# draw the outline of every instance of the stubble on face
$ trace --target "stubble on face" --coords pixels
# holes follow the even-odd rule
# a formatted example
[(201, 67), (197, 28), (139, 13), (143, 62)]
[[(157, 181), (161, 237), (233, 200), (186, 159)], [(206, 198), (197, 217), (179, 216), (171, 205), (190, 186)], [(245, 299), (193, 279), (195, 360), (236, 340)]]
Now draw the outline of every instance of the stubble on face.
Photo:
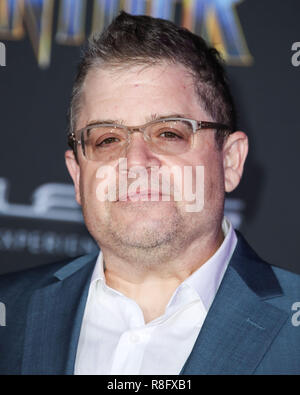
[(102, 216), (97, 216), (92, 215), (91, 205), (83, 199), (83, 211), (85, 220), (91, 233), (102, 248), (106, 248), (112, 251), (121, 258), (138, 264), (147, 267), (164, 262), (166, 262), (176, 256), (183, 247), (185, 240), (186, 219), (175, 202), (129, 202), (131, 203), (110, 202), (98, 203), (106, 206), (105, 210), (101, 210)]

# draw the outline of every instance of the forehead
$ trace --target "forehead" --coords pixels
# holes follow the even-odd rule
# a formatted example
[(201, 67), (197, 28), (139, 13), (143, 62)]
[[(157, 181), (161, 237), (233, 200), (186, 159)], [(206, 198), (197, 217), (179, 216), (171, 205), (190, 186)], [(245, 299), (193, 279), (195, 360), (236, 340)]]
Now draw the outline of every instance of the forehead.
[(171, 64), (162, 64), (154, 66), (150, 65), (133, 66), (126, 68), (115, 68), (93, 69), (89, 71), (83, 86), (81, 113), (79, 119), (80, 127), (93, 120), (109, 119), (121, 121), (131, 125), (144, 123), (151, 115), (164, 116), (171, 114), (182, 114), (190, 118), (210, 120), (202, 108), (198, 96), (195, 91), (195, 85), (194, 80), (186, 68), (180, 65)]

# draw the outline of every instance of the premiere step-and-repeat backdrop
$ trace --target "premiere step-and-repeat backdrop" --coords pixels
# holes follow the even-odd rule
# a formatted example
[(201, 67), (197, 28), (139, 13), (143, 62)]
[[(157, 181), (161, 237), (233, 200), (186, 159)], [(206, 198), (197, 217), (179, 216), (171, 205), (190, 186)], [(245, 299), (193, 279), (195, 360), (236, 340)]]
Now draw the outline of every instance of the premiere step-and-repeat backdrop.
[(146, 14), (172, 20), (203, 36), (209, 43), (221, 51), (225, 60), (239, 116), (239, 127), (249, 135), (250, 150), (243, 179), (237, 190), (227, 196), (225, 211), (237, 229), (241, 230), (250, 243), (264, 259), (276, 265), (300, 273), (300, 242), (299, 221), (300, 183), (299, 179), (300, 159), (299, 95), (300, 91), (300, 2), (295, 0), (71, 0), (0, 0), (0, 124), (1, 128), (0, 161), (0, 273), (19, 270), (94, 251), (97, 247), (85, 228), (80, 209), (75, 201), (73, 185), (65, 167), (64, 153), (66, 149), (67, 111), (71, 89), (80, 52), (80, 46), (91, 33), (101, 31), (121, 9), (133, 14)]

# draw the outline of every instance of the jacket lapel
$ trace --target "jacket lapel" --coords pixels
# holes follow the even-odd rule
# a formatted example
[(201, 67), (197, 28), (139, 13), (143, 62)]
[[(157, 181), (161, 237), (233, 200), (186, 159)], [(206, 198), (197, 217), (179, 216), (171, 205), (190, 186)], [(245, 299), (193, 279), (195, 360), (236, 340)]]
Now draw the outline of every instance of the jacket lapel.
[(28, 311), (22, 367), (22, 374), (71, 374), (73, 373), (77, 344), (79, 337), (81, 325), (89, 288), (90, 280), (96, 259), (98, 255), (91, 255), (81, 257), (71, 262), (55, 273), (51, 284), (43, 288), (37, 290), (33, 295), (30, 302)]
[(281, 328), (288, 318), (288, 314), (272, 305), (266, 300), (282, 295), (282, 291), (277, 279), (270, 266), (261, 260), (248, 245), (238, 232), (238, 244), (213, 303), (192, 351), (180, 374), (252, 374)]

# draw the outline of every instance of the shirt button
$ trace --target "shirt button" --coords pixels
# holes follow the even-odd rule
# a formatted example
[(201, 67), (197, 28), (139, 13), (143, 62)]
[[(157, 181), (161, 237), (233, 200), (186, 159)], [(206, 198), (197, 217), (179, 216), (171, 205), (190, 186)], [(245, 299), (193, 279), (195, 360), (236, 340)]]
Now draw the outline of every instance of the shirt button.
[(132, 343), (138, 343), (140, 339), (139, 335), (133, 333), (131, 334), (130, 335), (130, 339)]

